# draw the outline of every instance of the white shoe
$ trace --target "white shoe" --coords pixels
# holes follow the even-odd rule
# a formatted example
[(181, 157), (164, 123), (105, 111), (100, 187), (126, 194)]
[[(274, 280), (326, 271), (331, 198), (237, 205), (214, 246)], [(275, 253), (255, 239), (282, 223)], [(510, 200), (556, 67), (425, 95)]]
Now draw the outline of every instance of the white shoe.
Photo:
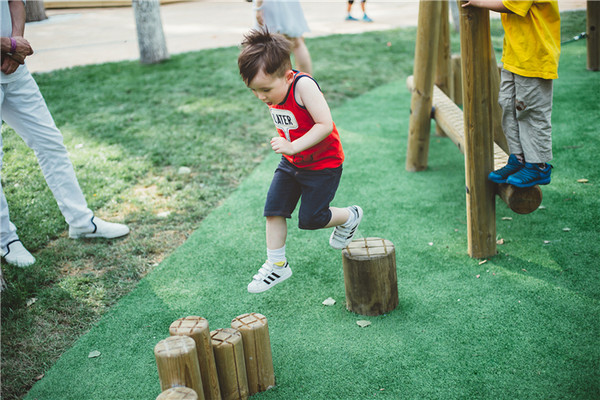
[(248, 284), (248, 292), (253, 293), (261, 293), (282, 282), (291, 276), (292, 276), (292, 272), (287, 261), (281, 266), (275, 265), (267, 260), (259, 270), (257, 274), (253, 276), (253, 281)]
[(3, 255), (7, 263), (21, 267), (26, 267), (31, 265), (35, 263), (35, 259), (33, 255), (24, 247), (20, 240), (17, 239), (7, 244), (6, 248)]
[(331, 246), (336, 249), (343, 249), (348, 246), (351, 242), (362, 219), (363, 215), (363, 210), (358, 206), (355, 205), (348, 207), (349, 212), (354, 214), (355, 217), (354, 221), (347, 226), (342, 225), (335, 227), (335, 228), (330, 237), (330, 241), (329, 242)]
[(69, 237), (73, 239), (82, 238), (104, 238), (109, 239), (116, 238), (127, 235), (130, 231), (126, 225), (117, 223), (108, 222), (94, 216), (91, 220), (91, 227), (88, 229), (80, 229), (69, 227)]

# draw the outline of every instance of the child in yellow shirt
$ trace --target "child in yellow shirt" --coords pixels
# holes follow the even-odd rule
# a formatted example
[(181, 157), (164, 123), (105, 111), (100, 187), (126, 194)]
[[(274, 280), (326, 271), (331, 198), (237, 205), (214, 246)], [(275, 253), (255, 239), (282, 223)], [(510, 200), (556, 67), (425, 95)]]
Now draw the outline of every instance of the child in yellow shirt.
[(474, 6), (500, 12), (505, 33), (503, 48), (499, 102), (502, 108), (502, 126), (508, 142), (510, 153), (507, 165), (489, 174), (488, 179), (497, 183), (506, 183), (519, 187), (527, 187), (550, 183), (552, 166), (548, 163), (552, 158), (551, 123), (553, 79), (558, 78), (558, 64), (560, 53), (560, 16), (557, 1), (489, 0), (472, 0), (464, 3), (462, 7)]

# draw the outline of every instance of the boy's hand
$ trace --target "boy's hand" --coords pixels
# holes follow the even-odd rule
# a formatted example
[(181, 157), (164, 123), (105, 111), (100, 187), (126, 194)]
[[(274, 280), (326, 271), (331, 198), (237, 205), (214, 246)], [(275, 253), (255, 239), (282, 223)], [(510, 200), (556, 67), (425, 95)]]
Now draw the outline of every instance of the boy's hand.
[(288, 141), (284, 138), (278, 136), (272, 138), (270, 143), (271, 143), (272, 148), (277, 154), (292, 155), (297, 154), (292, 143)]

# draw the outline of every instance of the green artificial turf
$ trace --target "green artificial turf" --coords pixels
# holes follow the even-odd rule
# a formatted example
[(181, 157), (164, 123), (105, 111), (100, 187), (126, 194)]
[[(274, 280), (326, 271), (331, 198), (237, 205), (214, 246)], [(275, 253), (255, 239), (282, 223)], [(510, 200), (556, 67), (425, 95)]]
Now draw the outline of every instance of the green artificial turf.
[[(333, 109), (347, 155), (342, 181), (334, 205), (360, 204), (366, 212), (358, 234), (386, 238), (395, 243), (400, 305), (389, 314), (376, 317), (362, 317), (345, 310), (341, 254), (327, 246), (329, 231), (299, 231), (295, 217), (289, 224), (287, 255), (294, 273), (288, 281), (261, 295), (247, 294), (246, 285), (265, 259), (263, 201), (278, 157), (271, 153), (222, 205), (213, 211), (187, 241), (145, 278), (65, 354), (30, 391), (26, 399), (153, 399), (161, 392), (152, 348), (167, 335), (171, 321), (189, 314), (207, 317), (211, 329), (229, 326), (231, 319), (245, 312), (260, 312), (268, 318), (277, 386), (253, 398), (262, 399), (592, 399), (600, 397), (600, 354), (598, 244), (600, 229), (598, 139), (600, 74), (585, 70), (585, 42), (565, 46), (555, 87), (553, 120), (555, 157), (552, 184), (543, 188), (543, 208), (528, 215), (515, 214), (497, 200), (497, 236), (506, 242), (498, 247), (499, 254), (483, 262), (467, 256), (463, 157), (450, 140), (431, 136), (428, 171), (413, 174), (404, 170), (410, 98), (403, 82), (387, 84)], [(331, 308), (320, 304), (329, 296), (338, 301)], [(372, 325), (361, 329), (355, 321), (368, 318)], [(87, 357), (95, 349), (102, 354), (96, 358)]]

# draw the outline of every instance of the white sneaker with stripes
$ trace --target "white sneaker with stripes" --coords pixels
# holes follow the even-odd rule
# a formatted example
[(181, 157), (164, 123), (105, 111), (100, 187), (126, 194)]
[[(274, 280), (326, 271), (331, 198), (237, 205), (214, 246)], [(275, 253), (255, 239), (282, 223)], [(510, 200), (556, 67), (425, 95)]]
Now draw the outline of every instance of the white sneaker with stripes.
[(336, 249), (343, 249), (349, 245), (352, 240), (361, 221), (363, 216), (363, 211), (360, 206), (355, 205), (348, 207), (349, 211), (354, 217), (348, 225), (342, 225), (335, 227), (330, 237), (330, 241), (329, 242), (331, 246)]
[(279, 262), (274, 264), (267, 260), (259, 270), (257, 274), (253, 278), (252, 282), (248, 283), (248, 292), (253, 293), (261, 293), (282, 282), (291, 276), (292, 276), (292, 271), (287, 261), (283, 262)]

